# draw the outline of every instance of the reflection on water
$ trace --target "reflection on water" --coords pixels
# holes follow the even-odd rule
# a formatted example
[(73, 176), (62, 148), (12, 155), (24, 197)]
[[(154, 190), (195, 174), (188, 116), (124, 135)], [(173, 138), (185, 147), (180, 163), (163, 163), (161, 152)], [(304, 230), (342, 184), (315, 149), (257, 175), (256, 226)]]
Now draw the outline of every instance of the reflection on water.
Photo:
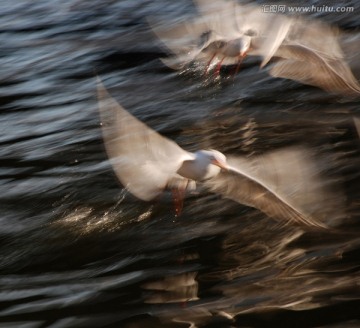
[[(360, 321), (359, 274), (360, 240), (357, 233), (359, 226), (359, 137), (353, 119), (358, 113), (358, 101), (335, 97), (315, 88), (280, 79), (271, 78), (251, 61), (246, 62), (237, 76), (209, 83), (189, 74), (180, 75), (166, 68), (158, 58), (164, 56), (163, 50), (148, 29), (147, 16), (162, 15), (173, 19), (194, 13), (192, 1), (170, 4), (164, 1), (96, 1), (68, 0), (63, 2), (22, 0), (18, 2), (4, 1), (0, 18), (2, 51), (1, 56), (0, 111), (0, 208), (0, 327), (233, 327), (289, 327), (289, 322), (296, 327), (357, 327)], [(262, 154), (285, 146), (306, 145), (329, 158), (324, 174), (331, 179), (341, 179), (346, 197), (346, 214), (335, 230), (328, 232), (305, 230), (298, 226), (279, 224), (258, 211), (209, 193), (190, 194), (187, 198), (182, 216), (175, 219), (172, 201), (167, 195), (151, 203), (141, 202), (122, 189), (113, 174), (102, 143), (95, 94), (95, 72), (102, 76), (112, 95), (135, 115), (188, 150), (212, 148), (236, 155)], [(358, 10), (350, 15), (329, 15), (324, 18), (352, 31), (358, 21)]]

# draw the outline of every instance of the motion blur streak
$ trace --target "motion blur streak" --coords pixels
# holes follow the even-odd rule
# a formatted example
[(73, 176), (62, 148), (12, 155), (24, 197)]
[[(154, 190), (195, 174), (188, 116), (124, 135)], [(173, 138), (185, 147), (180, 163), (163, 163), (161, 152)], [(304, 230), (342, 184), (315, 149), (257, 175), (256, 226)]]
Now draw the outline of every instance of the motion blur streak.
[[(290, 80), (274, 78), (259, 68), (261, 58), (245, 57), (237, 75), (230, 74), (233, 67), (223, 68), (221, 79), (215, 79), (209, 74), (210, 83), (190, 72), (181, 74), (166, 67), (161, 61), (167, 54), (149, 26), (149, 19), (161, 16), (170, 21), (188, 19), (199, 14), (192, 1), (108, 0), (18, 1), (2, 0), (0, 16), (0, 107), (0, 247), (0, 327), (126, 327), (289, 327), (357, 327), (360, 323), (359, 258), (360, 254), (359, 223), (359, 138), (353, 117), (359, 117), (359, 102), (346, 96), (340, 96)], [(189, 194), (181, 218), (174, 218), (172, 200), (165, 195), (159, 201), (143, 202), (130, 195), (116, 180), (103, 145), (97, 104), (95, 75), (100, 75), (111, 95), (140, 120), (189, 151), (200, 149), (221, 149), (224, 153), (236, 156), (259, 155), (285, 147), (303, 145), (329, 160), (322, 173), (329, 181), (341, 181), (346, 199), (346, 213), (333, 232), (307, 231), (296, 225), (281, 225), (256, 210), (209, 193)], [(353, 13), (312, 13), (310, 17), (332, 23), (353, 36), (345, 42), (350, 50), (349, 66), (358, 63), (359, 41), (353, 34), (359, 27), (359, 3), (351, 1), (346, 4), (355, 8)], [(323, 1), (311, 1), (310, 5), (323, 6)], [(353, 75), (359, 79), (359, 71), (353, 69)]]

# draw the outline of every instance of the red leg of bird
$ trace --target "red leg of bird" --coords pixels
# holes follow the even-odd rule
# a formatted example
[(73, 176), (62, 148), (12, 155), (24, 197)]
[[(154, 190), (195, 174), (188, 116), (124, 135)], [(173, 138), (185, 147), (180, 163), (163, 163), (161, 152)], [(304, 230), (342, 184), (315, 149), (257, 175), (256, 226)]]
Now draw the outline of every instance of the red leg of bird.
[(215, 72), (215, 75), (217, 78), (220, 74), (221, 67), (222, 65), (223, 60), (224, 62), (225, 57), (225, 55), (217, 65)]
[(241, 64), (243, 60), (246, 56), (246, 52), (244, 55), (240, 55), (238, 59), (238, 62), (234, 73), (234, 77), (236, 76), (239, 71)]
[(216, 55), (216, 53), (214, 53), (208, 62), (205, 69), (205, 75), (208, 74), (209, 66), (210, 68), (211, 63)]
[(175, 211), (175, 216), (178, 217), (180, 216), (182, 211), (184, 199), (186, 188), (172, 188), (172, 194), (174, 203)]

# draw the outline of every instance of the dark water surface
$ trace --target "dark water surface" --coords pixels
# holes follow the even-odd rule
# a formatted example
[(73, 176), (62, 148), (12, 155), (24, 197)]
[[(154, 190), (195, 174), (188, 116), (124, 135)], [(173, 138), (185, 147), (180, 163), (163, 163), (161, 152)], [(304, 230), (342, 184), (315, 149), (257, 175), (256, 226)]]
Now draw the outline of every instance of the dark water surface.
[[(146, 17), (159, 15), (168, 19), (194, 15), (195, 9), (190, 1), (104, 0), (24, 0), (14, 1), (2, 0), (0, 16), (0, 207), (0, 327), (183, 327), (243, 327), (360, 327), (359, 142), (351, 117), (359, 111), (359, 101), (334, 96), (312, 87), (270, 77), (259, 69), (255, 59), (248, 59), (236, 78), (224, 76), (222, 82), (210, 82), (188, 74), (179, 75), (165, 67), (158, 58), (164, 56), (163, 48), (149, 31)], [(254, 154), (288, 145), (305, 144), (330, 157), (327, 174), (342, 178), (347, 200), (347, 213), (337, 232), (305, 231), (296, 226), (282, 226), (258, 211), (211, 194), (192, 195), (186, 200), (183, 216), (175, 219), (171, 201), (144, 203), (127, 194), (116, 181), (103, 148), (96, 100), (95, 74), (99, 74), (112, 95), (135, 115), (188, 150), (211, 147), (232, 154)], [(321, 15), (325, 19), (353, 32), (359, 30), (360, 12), (355, 6), (355, 13)]]

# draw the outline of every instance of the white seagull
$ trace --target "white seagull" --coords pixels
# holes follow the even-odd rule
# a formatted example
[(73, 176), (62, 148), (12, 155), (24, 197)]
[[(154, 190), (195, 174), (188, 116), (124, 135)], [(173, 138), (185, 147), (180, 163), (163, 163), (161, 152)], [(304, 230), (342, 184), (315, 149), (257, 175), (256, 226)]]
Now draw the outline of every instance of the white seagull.
[(308, 150), (301, 147), (294, 147), (275, 151), (262, 156), (250, 157), (228, 157), (216, 150), (200, 150), (193, 153), (183, 149), (174, 142), (164, 137), (140, 121), (123, 108), (107, 91), (98, 77), (97, 89), (102, 132), (106, 151), (117, 177), (127, 190), (141, 200), (148, 201), (155, 199), (167, 189), (172, 189), (176, 207), (176, 213), (180, 214), (185, 191), (196, 184), (202, 185), (209, 190), (241, 203), (258, 209), (270, 217), (287, 222), (292, 221), (311, 227), (327, 227), (323, 222), (339, 212), (341, 200), (338, 193), (328, 190), (319, 175), (319, 171)]
[(295, 80), (299, 82), (319, 87), (332, 93), (354, 96), (360, 96), (360, 84), (354, 76), (339, 44), (340, 30), (323, 22), (264, 12), (265, 6), (241, 5), (232, 0), (194, 0), (201, 14), (194, 19), (173, 24), (168, 22), (159, 24), (152, 20), (151, 25), (154, 32), (174, 56), (162, 59), (164, 63), (174, 69), (183, 69), (194, 63), (202, 63), (207, 73), (210, 68), (215, 68), (215, 74), (219, 74), (221, 66), (237, 64), (236, 73), (238, 72), (239, 66), (246, 55), (260, 56), (262, 59), (260, 67), (265, 67), (273, 57), (274, 59), (268, 73), (273, 76)]

